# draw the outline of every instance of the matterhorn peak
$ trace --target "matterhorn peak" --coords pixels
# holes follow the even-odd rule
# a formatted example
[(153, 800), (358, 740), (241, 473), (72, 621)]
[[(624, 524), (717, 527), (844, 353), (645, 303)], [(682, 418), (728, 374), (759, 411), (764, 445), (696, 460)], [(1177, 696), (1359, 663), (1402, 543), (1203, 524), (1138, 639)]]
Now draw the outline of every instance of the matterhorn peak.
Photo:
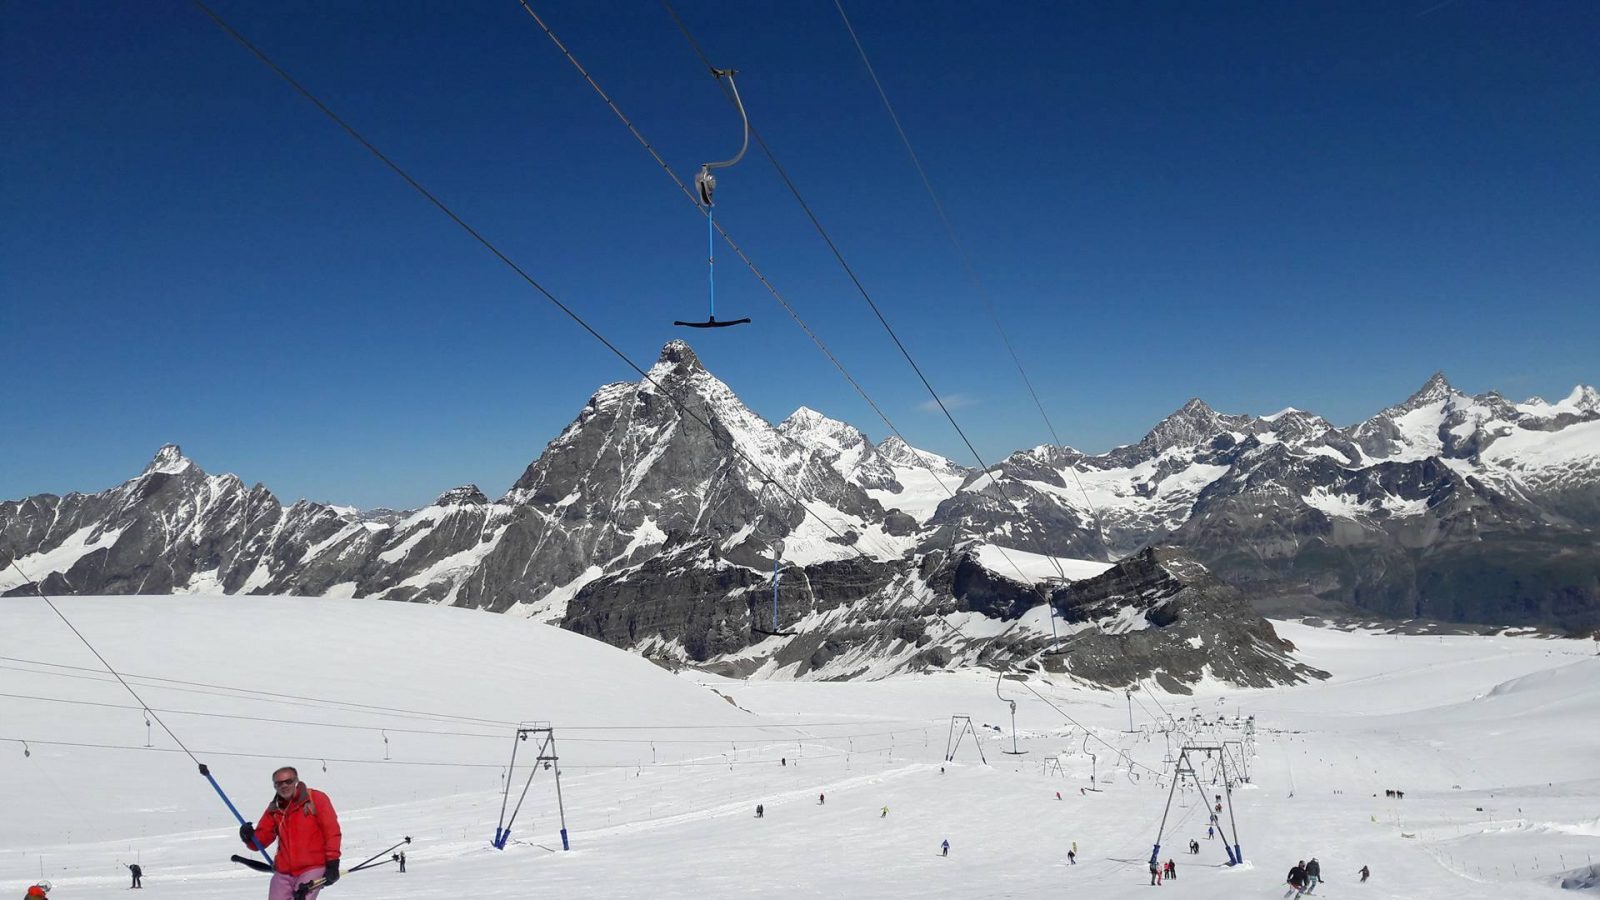
[(664, 345), (651, 371), (651, 375), (674, 373), (688, 374), (705, 370), (697, 355), (686, 341), (675, 338)]
[(194, 466), (191, 460), (183, 456), (181, 449), (179, 445), (169, 443), (162, 446), (157, 452), (151, 461), (144, 469), (143, 474), (178, 474), (188, 470)]

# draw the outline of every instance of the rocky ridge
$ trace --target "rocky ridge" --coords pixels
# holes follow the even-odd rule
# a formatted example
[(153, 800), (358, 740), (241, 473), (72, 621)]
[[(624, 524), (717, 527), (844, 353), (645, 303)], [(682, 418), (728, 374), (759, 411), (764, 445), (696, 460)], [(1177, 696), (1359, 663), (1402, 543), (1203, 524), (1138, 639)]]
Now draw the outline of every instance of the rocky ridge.
[[(604, 385), (503, 496), (493, 501), (473, 484), (450, 490), (422, 510), (361, 512), (303, 500), (285, 507), (265, 487), (206, 473), (169, 444), (136, 479), (97, 494), (42, 495), (0, 504), (0, 556), (9, 553), (51, 593), (265, 592), (460, 604), (538, 618), (661, 658), (767, 677), (874, 677), (908, 669), (968, 664), (1042, 666), (1106, 685), (1155, 676), (1179, 685), (1210, 675), (1241, 684), (1306, 678), (1240, 596), (1315, 596), (1390, 615), (1509, 623), (1582, 624), (1600, 609), (1593, 528), (1600, 523), (1600, 394), (1583, 386), (1558, 403), (1463, 395), (1437, 375), (1408, 400), (1346, 429), (1298, 409), (1262, 417), (1224, 415), (1193, 399), (1136, 443), (1096, 456), (1047, 445), (1015, 453), (982, 474), (893, 438), (876, 445), (857, 429), (804, 407), (775, 427), (754, 414), (679, 341), (668, 343), (646, 380)], [(777, 614), (773, 616), (773, 540), (782, 539)], [(0, 594), (28, 590), (11, 570), (0, 575)]]

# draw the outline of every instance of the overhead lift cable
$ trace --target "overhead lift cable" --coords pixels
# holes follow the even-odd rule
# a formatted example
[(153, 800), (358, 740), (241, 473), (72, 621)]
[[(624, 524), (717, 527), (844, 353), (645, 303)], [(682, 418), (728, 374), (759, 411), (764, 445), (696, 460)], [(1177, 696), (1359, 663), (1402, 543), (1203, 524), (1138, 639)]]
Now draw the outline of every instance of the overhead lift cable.
[[(864, 724), (862, 719), (834, 722), (754, 723), (744, 724), (661, 724), (639, 725), (575, 725), (563, 726), (563, 731), (655, 731), (802, 728), (850, 727)], [(229, 698), (254, 700), (259, 699), (263, 702), (284, 703), (281, 697), (294, 696), (301, 700), (338, 707), (356, 705), (347, 701), (278, 694), (209, 683), (157, 677), (124, 672), (124, 677), (137, 681), (158, 681), (212, 688), (244, 694), (255, 693), (264, 694), (264, 698), (247, 697)], [(444, 714), (426, 713), (398, 708), (369, 706), (366, 708), (384, 711), (402, 718), (414, 718), (426, 716), (492, 725), (515, 726), (516, 723), (506, 720), (479, 719), (466, 717), (452, 717)], [(99, 671), (85, 667), (10, 657), (0, 657), (2, 659), (49, 667), (82, 671)], [(8, 667), (0, 667), (18, 671), (54, 677), (78, 678), (83, 676)], [(878, 720), (886, 724), (920, 721), (916, 719), (893, 718)], [(23, 699), (38, 699), (51, 700), (55, 698), (33, 698), (22, 695), (0, 694), (2, 696)], [(145, 685), (162, 690), (181, 690), (158, 685)], [(416, 730), (420, 733), (449, 734), (455, 733)], [(57, 702), (86, 703), (90, 701), (58, 700)], [(388, 727), (388, 731), (403, 732), (407, 729)], [(886, 734), (891, 732), (873, 732), (863, 736)], [(893, 733), (914, 731), (918, 729), (906, 728)], [(143, 706), (121, 708), (143, 710)], [(495, 739), (503, 739), (503, 734), (494, 734)], [(361, 726), (340, 726), (345, 727), (365, 727)], [(568, 738), (569, 742), (578, 739)], [(225, 694), (213, 696), (230, 696)]]
[[(275, 74), (343, 130), (453, 222), (629, 367), (652, 384), (685, 415), (694, 420), (720, 441), (716, 429), (674, 394), (666, 389), (604, 336), (438, 198), (287, 72), (201, 0), (191, 0), (192, 5), (209, 18), (226, 34), (255, 56)], [(813, 511), (793, 492), (779, 482), (774, 483), (840, 541), (846, 540), (833, 525)], [(698, 200), (629, 123), (629, 127), (674, 180), (698, 206)], [(735, 444), (729, 441), (726, 448), (764, 478), (772, 477)], [(960, 629), (937, 617), (939, 623), (965, 638)], [(607, 97), (607, 102), (626, 124), (626, 119)], [(754, 272), (754, 264), (741, 252), (741, 257)], [(857, 554), (866, 559), (872, 558), (859, 548), (855, 548)], [(718, 231), (732, 244), (719, 222)], [(776, 295), (769, 282), (762, 276), (763, 283)], [(909, 593), (911, 582), (908, 578), (905, 593)], [(523, 2), (531, 16), (534, 12)]]
[[(1006, 503), (1013, 503), (998, 475), (985, 461), (898, 335), (844, 256), (836, 243), (756, 128), (751, 124), (750, 134), (832, 253), (839, 264), (961, 440)], [(704, 65), (714, 72), (708, 56), (669, 0), (661, 0), (664, 7)], [(1068, 580), (1058, 560), (1052, 554), (1049, 559), (1063, 582)], [(1048, 593), (1035, 584), (1046, 604), (1050, 603)], [(1054, 632), (1055, 620), (1052, 606), (1051, 625)]]
[[(0, 693), (0, 698), (101, 708), (143, 711), (173, 715), (343, 730), (370, 731), (428, 736), (504, 740), (504, 734), (399, 728), (391, 726), (362, 725), (253, 716), (227, 713), (148, 707), (83, 700), (7, 693)], [(568, 743), (640, 744), (652, 742), (666, 744), (722, 744), (730, 742), (726, 737), (692, 738), (643, 738), (569, 737), (564, 739)], [(926, 727), (832, 735), (812, 736), (818, 740), (838, 740), (911, 734), (923, 732)], [(739, 738), (752, 744), (769, 743), (782, 743), (792, 740), (793, 735), (773, 735)], [(771, 725), (759, 727), (775, 729), (819, 727), (803, 724), (799, 725)], [(695, 726), (736, 728), (750, 726)], [(581, 726), (565, 730), (585, 730)], [(670, 728), (686, 726), (656, 726)]]
[[(1053, 425), (1032, 382), (1001, 321), (987, 287), (958, 236), (949, 216), (907, 134), (867, 53), (840, 0), (834, 0), (837, 10), (919, 177), (932, 202), (949, 240), (980, 297), (985, 310), (1000, 336), (1056, 446), (1065, 446)], [(1102, 545), (1106, 545), (1105, 535), (1098, 511), (1083, 485), (1075, 467), (1069, 467), (1088, 507)]]
[[(248, 824), (212, 774), (206, 764), (201, 762), (183, 743), (158, 714), (151, 709), (134, 689), (100, 653), (81, 631), (66, 617), (35, 581), (12, 559), (11, 566), (27, 583), (35, 593), (90, 651), (138, 703), (146, 715), (155, 720), (180, 749), (185, 754), (197, 765), (199, 774), (203, 776), (233, 814), (240, 825)], [(258, 850), (270, 866), (273, 861), (265, 847), (257, 844), (252, 840), (252, 849)]]
[[(697, 208), (703, 208), (698, 194), (687, 185), (677, 174), (650, 142), (633, 123), (597, 81), (531, 6), (527, 0), (518, 0), (521, 6), (574, 68), (583, 78), (658, 165), (668, 176), (690, 202), (695, 204)], [(713, 225), (717, 231), (780, 305), (829, 360), (853, 388), (885, 424), (891, 432), (909, 446), (910, 443), (866, 391), (854, 378), (821, 339), (805, 322), (787, 300), (767, 278), (741, 246), (734, 240), (722, 223), (717, 222)], [(768, 157), (779, 170), (780, 174), (784, 173), (756, 129), (750, 126), (742, 102), (729, 91), (729, 98), (745, 117), (747, 133), (756, 140)], [(918, 456), (917, 461), (950, 496), (954, 497), (956, 492), (951, 489), (926, 460)], [(1014, 568), (1023, 584), (1031, 581), (1003, 547), (995, 547)], [(935, 617), (939, 623), (964, 638), (964, 634), (959, 627), (951, 625), (941, 617)], [(715, 74), (722, 70), (710, 65), (706, 55), (701, 51), (700, 56), (707, 63), (707, 67), (721, 83), (721, 78)], [(679, 19), (680, 27), (698, 52), (698, 45)], [(864, 294), (865, 290), (855, 278), (854, 273), (846, 266), (846, 270)], [(668, 3), (667, 10), (677, 20), (677, 14)], [(943, 402), (934, 393), (935, 400), (943, 408)], [(952, 550), (955, 545), (957, 535), (952, 536)], [(790, 182), (791, 191), (799, 197), (798, 193)], [(838, 250), (834, 248), (835, 255), (843, 262)], [(812, 216), (813, 222), (821, 229), (820, 223)], [(919, 606), (919, 610), (927, 606), (925, 602)], [(1059, 573), (1061, 571), (1059, 564), (1056, 565)], [(1051, 619), (1054, 629), (1054, 614)], [(968, 442), (968, 448), (972, 450), (972, 445)], [(806, 206), (802, 198), (802, 207)], [(809, 215), (809, 207), (805, 207)], [(1061, 578), (1065, 579), (1064, 571)], [(947, 419), (950, 414), (946, 411)], [(1048, 604), (1047, 594), (1045, 598)]]
[[(775, 479), (731, 440), (725, 441), (711, 424), (658, 382), (599, 332), (446, 205), (269, 57), (200, 0), (190, 0), (193, 5), (306, 99), (492, 254), (643, 378), (652, 384), (683, 413), (705, 428), (710, 435), (762, 477), (770, 480), (828, 531), (848, 546), (848, 540), (827, 520), (813, 511), (791, 490)], [(645, 141), (645, 145), (692, 200), (698, 205), (697, 195), (690, 191)], [(856, 546), (854, 551), (865, 560), (872, 558)], [(742, 257), (754, 271), (753, 262), (741, 253)], [(960, 629), (940, 621), (960, 634)], [(612, 103), (612, 109), (627, 122)], [(719, 223), (718, 230), (727, 238)]]
[[(256, 57), (271, 70), (476, 241), (631, 369), (651, 384), (683, 414), (696, 421), (729, 452), (743, 460), (752, 470), (775, 484), (827, 530), (842, 541), (848, 541), (831, 523), (808, 507), (800, 497), (776, 479), (731, 440), (723, 438), (713, 425), (665, 387), (572, 309), (455, 212), (293, 77), (201, 0), (191, 0), (192, 4), (227, 34)], [(864, 558), (871, 558), (857, 547), (856, 552)]]
[[(563, 766), (569, 769), (596, 770), (630, 770), (646, 768), (690, 768), (738, 765), (759, 765), (770, 768), (771, 759), (734, 760), (706, 758), (702, 760), (685, 762), (593, 764)], [(344, 764), (505, 770), (504, 763), (459, 762), (444, 760), (365, 759), (360, 758), (316, 757), (326, 762)], [(47, 746), (149, 753), (183, 753), (181, 749), (135, 745), (35, 739), (0, 736), (0, 741), (37, 746)], [(276, 760), (285, 759), (285, 753), (260, 753), (199, 750), (205, 756)], [(824, 745), (826, 759), (849, 756), (851, 751)], [(793, 746), (794, 740), (772, 741), (773, 746)], [(854, 753), (876, 753), (890, 748), (872, 748)], [(832, 739), (807, 739), (814, 742)]]
[(1061, 715), (1069, 722), (1083, 730), (1086, 736), (1092, 738), (1125, 758), (1130, 768), (1137, 766), (1153, 774), (1160, 775), (1161, 771), (1130, 759), (1124, 750), (1101, 737), (1088, 727), (1071, 716), (1025, 681), (1018, 681), (1017, 683), (1033, 694)]

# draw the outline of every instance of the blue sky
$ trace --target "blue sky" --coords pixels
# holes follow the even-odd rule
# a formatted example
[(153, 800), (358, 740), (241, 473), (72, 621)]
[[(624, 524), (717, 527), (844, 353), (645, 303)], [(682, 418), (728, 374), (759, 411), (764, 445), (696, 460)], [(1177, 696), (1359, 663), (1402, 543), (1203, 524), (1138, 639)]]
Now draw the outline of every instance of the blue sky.
[[(1463, 390), (1555, 397), (1600, 378), (1600, 71), (1592, 64), (1600, 3), (1095, 3), (1091, 4), (847, 3), (846, 7), (1063, 441), (1091, 452), (1132, 441), (1192, 395), (1228, 412), (1267, 413), (1292, 404), (1346, 425), (1402, 399), (1440, 368)], [(187, 4), (11, 4), (0, 22), (0, 325), (9, 357), (0, 405), (0, 497), (99, 490), (133, 476), (163, 442), (177, 442), (204, 468), (267, 484), (286, 502), (302, 497), (361, 506), (414, 506), (466, 481), (500, 495), (601, 385), (632, 374)], [(642, 365), (670, 338), (687, 337), (710, 369), (773, 422), (806, 404), (883, 439), (887, 430), (746, 270), (719, 250), (719, 312), (755, 318), (748, 328), (688, 333), (669, 324), (705, 311), (704, 222), (513, 0), (446, 5), (215, 1), (218, 11)], [(750, 116), (987, 460), (1050, 439), (938, 220), (831, 2), (682, 3), (677, 7), (718, 65), (737, 68)], [(914, 444), (972, 461), (764, 157), (755, 151), (721, 176), (717, 215)], [(737, 148), (738, 121), (660, 5), (645, 2), (533, 4), (682, 176)]]

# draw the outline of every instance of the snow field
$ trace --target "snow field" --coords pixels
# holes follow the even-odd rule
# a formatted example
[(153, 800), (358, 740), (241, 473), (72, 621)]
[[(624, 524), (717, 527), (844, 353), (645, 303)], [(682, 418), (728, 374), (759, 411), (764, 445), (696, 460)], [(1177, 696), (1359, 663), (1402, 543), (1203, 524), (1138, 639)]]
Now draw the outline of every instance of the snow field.
[[(351, 875), (323, 898), (676, 897), (926, 897), (1147, 896), (1146, 860), (1169, 793), (1157, 775), (1169, 746), (1156, 721), (1180, 716), (1196, 740), (1239, 739), (1235, 713), (1257, 717), (1252, 779), (1231, 798), (1247, 865), (1227, 869), (1220, 842), (1204, 839), (1205, 802), (1184, 791), (1172, 805), (1161, 857), (1177, 860), (1180, 879), (1161, 888), (1201, 899), (1281, 895), (1283, 874), (1295, 860), (1318, 855), (1328, 880), (1319, 897), (1555, 897), (1557, 872), (1584, 867), (1599, 848), (1600, 664), (1586, 643), (1518, 637), (1404, 637), (1276, 623), (1309, 663), (1335, 673), (1327, 683), (1256, 692), (1209, 686), (1192, 698), (1135, 692), (1131, 735), (1125, 696), (1053, 678), (1016, 685), (977, 670), (851, 683), (741, 682), (694, 673), (670, 674), (639, 658), (559, 630), (489, 613), (378, 601), (265, 598), (124, 597), (59, 599), (59, 606), (213, 772), (249, 817), (266, 803), (270, 770), (285, 761), (334, 798), (345, 829), (347, 866), (411, 834), (407, 875), (387, 866)], [(42, 872), (58, 886), (52, 898), (104, 897), (128, 884), (120, 862), (141, 861), (152, 898), (263, 897), (265, 879), (226, 860), (241, 849), (228, 811), (157, 725), (147, 732), (135, 703), (40, 600), (10, 597), (0, 612), (0, 787), (15, 814), (0, 818), (0, 894), (17, 894)], [(561, 853), (552, 780), (540, 771), (505, 851), (491, 849), (513, 722), (540, 719), (555, 725), (572, 851)], [(988, 765), (980, 762), (970, 734), (944, 764), (951, 714), (972, 715)], [(1019, 756), (1013, 756), (1009, 708), (1000, 698), (1015, 700)], [(1071, 841), (1079, 842), (1079, 865), (1065, 865)], [(1366, 886), (1353, 873), (1365, 863), (1375, 874)], [(1190, 837), (1203, 844), (1199, 857), (1182, 852)]]

